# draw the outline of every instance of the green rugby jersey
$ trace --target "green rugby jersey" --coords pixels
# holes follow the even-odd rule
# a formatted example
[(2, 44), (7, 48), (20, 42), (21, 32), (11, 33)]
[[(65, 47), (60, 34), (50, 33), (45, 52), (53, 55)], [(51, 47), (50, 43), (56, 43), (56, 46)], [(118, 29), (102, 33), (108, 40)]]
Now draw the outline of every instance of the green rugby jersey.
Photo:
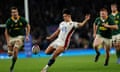
[(6, 23), (6, 28), (8, 32), (8, 33), (11, 37), (15, 37), (20, 35), (24, 36), (26, 32), (25, 27), (26, 29), (27, 24), (28, 24), (24, 17), (20, 17), (20, 15), (17, 20), (13, 20), (15, 19), (13, 18), (12, 17), (7, 20)]
[(120, 34), (120, 12), (117, 12), (114, 16), (112, 13), (108, 16), (112, 17), (110, 18), (114, 20), (114, 23), (118, 25), (118, 30), (113, 30), (112, 35), (115, 35)]
[(98, 28), (97, 29), (97, 34), (98, 34), (105, 38), (111, 39), (112, 37), (112, 30), (109, 28), (105, 28), (102, 24), (106, 23), (104, 24), (114, 25), (114, 21), (109, 17), (105, 20), (103, 20), (99, 17), (97, 18), (96, 19), (94, 23), (95, 24), (96, 24)]

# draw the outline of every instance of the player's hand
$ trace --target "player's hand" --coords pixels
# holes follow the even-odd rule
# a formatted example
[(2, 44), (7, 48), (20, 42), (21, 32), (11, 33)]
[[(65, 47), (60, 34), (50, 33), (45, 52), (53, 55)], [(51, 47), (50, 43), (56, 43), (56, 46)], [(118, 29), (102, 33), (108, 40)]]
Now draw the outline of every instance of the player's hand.
[(26, 36), (25, 39), (27, 41), (29, 41), (29, 36)]
[(51, 37), (46, 37), (46, 40), (51, 41), (52, 40)]
[(104, 23), (105, 24), (102, 24), (104, 27), (109, 28), (109, 25)]
[(88, 20), (90, 19), (90, 14), (86, 14), (85, 19)]

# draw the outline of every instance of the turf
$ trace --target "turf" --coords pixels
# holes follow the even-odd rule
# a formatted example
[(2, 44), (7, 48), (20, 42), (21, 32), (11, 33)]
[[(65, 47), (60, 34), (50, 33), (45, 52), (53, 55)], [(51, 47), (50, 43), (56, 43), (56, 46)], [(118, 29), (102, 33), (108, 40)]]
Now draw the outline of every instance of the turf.
[[(63, 57), (59, 57), (54, 65), (50, 68), (48, 72), (120, 72), (120, 65), (116, 64), (116, 56), (114, 55), (112, 55), (110, 59), (109, 66), (105, 67), (104, 65), (103, 67), (104, 61), (104, 56), (102, 55), (97, 63), (94, 62), (94, 56), (90, 55), (91, 56), (73, 56)], [(19, 59), (16, 64), (14, 72), (41, 72), (39, 71), (43, 68), (41, 67), (44, 67), (47, 62), (49, 58), (27, 58), (25, 59)], [(9, 68), (11, 61), (12, 60), (7, 59), (5, 60), (0, 60), (0, 72), (9, 72)]]

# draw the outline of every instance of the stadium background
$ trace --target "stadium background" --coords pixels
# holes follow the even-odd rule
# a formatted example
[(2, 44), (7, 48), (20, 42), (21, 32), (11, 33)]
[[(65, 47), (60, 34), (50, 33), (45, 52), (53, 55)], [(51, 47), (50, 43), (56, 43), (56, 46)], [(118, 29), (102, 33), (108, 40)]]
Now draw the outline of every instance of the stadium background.
[[(29, 8), (29, 19), (31, 27), (31, 35), (33, 40), (29, 42), (35, 42), (40, 45), (41, 51), (39, 54), (35, 55), (31, 53), (30, 56), (31, 58), (25, 58), (29, 56), (29, 52), (28, 47), (29, 44), (25, 44), (25, 51), (26, 52), (22, 51), (18, 54), (18, 60), (15, 67), (15, 72), (40, 72), (40, 71), (48, 61), (48, 58), (49, 56), (45, 54), (43, 50), (48, 46), (49, 42), (46, 41), (45, 38), (47, 36), (54, 32), (57, 27), (62, 20), (62, 11), (64, 8), (68, 8), (72, 10), (73, 12), (73, 20), (76, 21), (82, 21), (84, 18), (85, 14), (89, 13), (91, 14), (91, 18), (87, 25), (80, 29), (77, 29), (75, 33), (74, 33), (72, 37), (70, 46), (69, 49), (71, 50), (68, 50), (61, 54), (59, 58), (58, 56), (56, 63), (49, 69), (49, 72), (120, 72), (119, 64), (116, 63), (117, 58), (116, 57), (114, 48), (112, 48), (110, 52), (111, 54), (110, 59), (109, 66), (105, 67), (103, 65), (105, 56), (105, 52), (104, 49), (101, 49), (100, 51), (102, 55), (100, 58), (99, 62), (95, 63), (94, 62), (95, 51), (93, 50), (92, 45), (93, 40), (92, 31), (93, 33), (92, 29), (93, 23), (96, 17), (99, 16), (99, 9), (103, 7), (106, 7), (109, 11), (110, 14), (110, 4), (113, 2), (117, 2), (118, 4), (118, 9), (120, 9), (120, 0), (28, 0)], [(11, 60), (9, 56), (8, 58), (7, 52), (7, 48), (4, 36), (4, 27), (3, 27), (8, 17), (9, 18), (10, 17), (10, 13), (9, 9), (11, 6), (15, 6), (19, 8), (19, 12), (21, 16), (25, 16), (24, 1), (25, 0), (0, 0), (0, 72), (9, 72), (9, 68), (11, 63)]]
[[(76, 48), (80, 49), (81, 48), (92, 48), (92, 43), (93, 39), (92, 34), (92, 29), (93, 23), (96, 17), (99, 16), (99, 9), (103, 7), (106, 7), (109, 11), (110, 13), (110, 5), (113, 1), (117, 2), (119, 8), (120, 1), (118, 0), (115, 1), (116, 0), (28, 0), (29, 2), (29, 14), (30, 24), (32, 29), (31, 30), (31, 35), (34, 41), (40, 45), (40, 48), (44, 50), (48, 45), (50, 43), (46, 41), (45, 38), (47, 36), (54, 32), (56, 28), (57, 28), (59, 24), (62, 20), (62, 11), (64, 8), (68, 8), (72, 10), (73, 12), (73, 20), (76, 21), (82, 21), (84, 19), (84, 15), (88, 13), (90, 13), (91, 14), (91, 18), (87, 25), (80, 29), (77, 29), (73, 36), (72, 37), (70, 47), (71, 48), (75, 49)], [(25, 16), (24, 1), (25, 0), (0, 0), (0, 24), (5, 24), (6, 21), (9, 16), (10, 18), (10, 13), (9, 9), (11, 6), (15, 6), (18, 7), (20, 12), (19, 12), (21, 16)], [(6, 45), (4, 35), (4, 28), (0, 27), (0, 52), (4, 52), (6, 49)]]

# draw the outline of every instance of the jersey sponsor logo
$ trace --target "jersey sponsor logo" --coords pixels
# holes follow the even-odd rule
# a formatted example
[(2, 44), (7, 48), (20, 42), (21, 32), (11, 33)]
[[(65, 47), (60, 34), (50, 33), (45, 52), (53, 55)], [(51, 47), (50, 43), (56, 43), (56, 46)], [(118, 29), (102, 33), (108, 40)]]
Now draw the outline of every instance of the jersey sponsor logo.
[[(104, 31), (108, 29), (103, 26), (101, 26), (100, 25), (99, 29)], [(106, 23), (102, 23), (102, 25), (104, 24), (108, 24), (108, 22), (104, 22)]]
[(102, 26), (100, 26), (99, 29), (104, 31), (108, 29)]

